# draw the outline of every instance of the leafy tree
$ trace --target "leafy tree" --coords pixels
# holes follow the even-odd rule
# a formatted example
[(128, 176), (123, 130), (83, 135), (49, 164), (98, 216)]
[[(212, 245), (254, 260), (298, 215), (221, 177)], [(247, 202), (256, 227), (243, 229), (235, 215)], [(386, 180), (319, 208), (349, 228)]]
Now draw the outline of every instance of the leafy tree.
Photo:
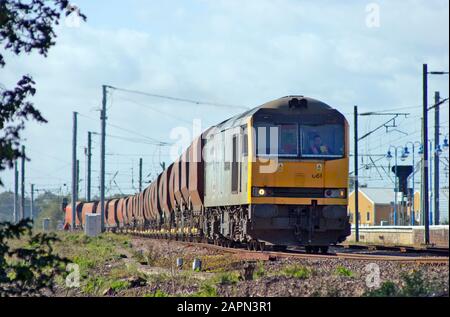
[[(56, 35), (53, 29), (59, 22), (62, 12), (67, 16), (74, 12), (74, 7), (69, 5), (69, 0), (0, 0), (0, 45), (4, 45), (5, 50), (10, 50), (15, 56), (36, 51), (46, 57), (50, 48), (55, 44)], [(15, 160), (25, 156), (20, 147), (20, 133), (25, 127), (25, 121), (34, 120), (41, 123), (47, 123), (45, 119), (28, 99), (36, 94), (35, 83), (30, 75), (24, 75), (13, 89), (0, 88), (0, 172), (8, 167), (12, 168)], [(5, 67), (6, 63), (4, 56), (0, 52), (0, 69)], [(85, 15), (79, 14), (82, 19), (86, 19)], [(0, 177), (0, 187), (2, 182)]]
[[(65, 265), (70, 261), (53, 254), (52, 244), (58, 240), (55, 235), (42, 234), (32, 235), (32, 228), (30, 220), (23, 220), (16, 225), (8, 223), (0, 223), (0, 296), (42, 296), (54, 291), (55, 281), (55, 277), (63, 273)], [(20, 239), (27, 236), (26, 245), (12, 249), (9, 242), (15, 239)]]
[[(43, 295), (45, 290), (53, 290), (55, 277), (60, 273), (66, 260), (53, 254), (52, 244), (57, 240), (56, 236), (44, 234), (32, 235), (32, 221), (24, 220), (15, 225), (8, 223), (0, 223), (0, 296), (31, 295)], [(55, 44), (56, 35), (53, 28), (58, 24), (62, 14), (69, 15), (76, 9), (69, 5), (69, 0), (0, 0), (0, 43), (5, 49), (15, 55), (36, 52), (46, 57), (50, 48)], [(25, 127), (26, 120), (34, 120), (41, 123), (47, 123), (45, 119), (28, 99), (36, 94), (35, 83), (30, 75), (23, 75), (17, 82), (16, 86), (10, 89), (0, 86), (0, 172), (8, 168), (12, 168), (14, 161), (26, 155), (20, 150), (21, 134)], [(11, 248), (9, 242), (15, 239), (20, 239), (27, 235), (27, 244), (23, 247)], [(4, 55), (0, 52), (0, 69), (5, 67), (6, 63)], [(82, 19), (87, 20), (83, 14), (79, 14)], [(4, 185), (0, 177), (0, 186)]]

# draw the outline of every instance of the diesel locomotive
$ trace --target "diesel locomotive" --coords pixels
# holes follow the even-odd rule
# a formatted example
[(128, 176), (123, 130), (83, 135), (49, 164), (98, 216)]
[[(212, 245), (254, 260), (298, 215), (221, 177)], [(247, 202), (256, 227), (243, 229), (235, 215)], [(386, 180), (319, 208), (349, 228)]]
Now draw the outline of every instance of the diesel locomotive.
[[(114, 231), (118, 230), (135, 231), (145, 234), (169, 237), (205, 240), (226, 246), (242, 243), (252, 250), (263, 250), (270, 246), (304, 246), (307, 252), (327, 252), (329, 245), (344, 241), (350, 233), (350, 223), (347, 213), (348, 193), (349, 139), (349, 126), (343, 114), (323, 102), (303, 96), (288, 96), (262, 105), (209, 128), (194, 140), (188, 148), (143, 191), (131, 196), (106, 201), (104, 215), (107, 228)], [(83, 227), (86, 213), (100, 213), (99, 202), (77, 202), (76, 207), (76, 226)], [(66, 210), (66, 229), (72, 224), (72, 211), (69, 205)]]

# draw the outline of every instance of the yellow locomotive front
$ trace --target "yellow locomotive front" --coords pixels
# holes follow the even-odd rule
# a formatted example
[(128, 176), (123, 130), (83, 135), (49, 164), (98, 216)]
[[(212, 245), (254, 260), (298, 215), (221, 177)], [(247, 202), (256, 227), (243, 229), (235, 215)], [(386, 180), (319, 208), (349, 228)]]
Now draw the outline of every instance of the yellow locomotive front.
[(350, 234), (350, 223), (347, 215), (349, 150), (348, 133), (349, 127), (345, 117), (338, 111), (319, 101), (299, 96), (294, 96), (280, 99), (264, 105), (249, 118), (247, 124), (249, 145), (248, 162), (247, 190), (250, 222), (247, 226), (247, 235), (267, 244), (282, 245), (300, 244), (306, 246), (307, 251), (317, 252), (319, 249), (325, 252), (330, 244), (341, 242)]

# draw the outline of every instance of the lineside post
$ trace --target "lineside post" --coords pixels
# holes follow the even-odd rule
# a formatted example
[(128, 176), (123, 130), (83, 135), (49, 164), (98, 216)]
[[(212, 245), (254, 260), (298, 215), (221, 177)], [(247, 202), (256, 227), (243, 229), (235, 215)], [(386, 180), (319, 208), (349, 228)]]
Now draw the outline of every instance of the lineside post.
[(77, 137), (77, 112), (73, 112), (73, 128), (72, 151), (72, 200), (71, 204), (72, 208), (72, 217), (71, 230), (74, 231), (76, 226), (76, 213), (77, 191)]
[(355, 241), (359, 243), (359, 186), (359, 182), (358, 178), (359, 174), (358, 169), (358, 107), (354, 105), (354, 148), (355, 146), (354, 154), (355, 152), (354, 159), (354, 166), (355, 172), (354, 178), (354, 182), (355, 210)]

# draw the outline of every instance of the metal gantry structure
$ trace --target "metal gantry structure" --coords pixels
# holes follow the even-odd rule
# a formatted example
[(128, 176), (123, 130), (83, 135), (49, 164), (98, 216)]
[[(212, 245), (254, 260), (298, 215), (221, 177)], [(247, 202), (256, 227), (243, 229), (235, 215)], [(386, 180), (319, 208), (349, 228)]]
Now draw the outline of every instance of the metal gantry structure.
[[(359, 181), (358, 152), (358, 143), (371, 135), (377, 131), (383, 128), (390, 129), (388, 128), (396, 127), (396, 119), (401, 116), (407, 117), (410, 113), (384, 113), (376, 112), (358, 113), (358, 106), (354, 106), (354, 165), (355, 173), (354, 171), (355, 208), (355, 238), (356, 242), (359, 242)], [(359, 116), (392, 116), (392, 118), (380, 125), (374, 129), (368, 132), (361, 137), (359, 137), (358, 132), (358, 120)], [(392, 122), (392, 126), (388, 125)]]

